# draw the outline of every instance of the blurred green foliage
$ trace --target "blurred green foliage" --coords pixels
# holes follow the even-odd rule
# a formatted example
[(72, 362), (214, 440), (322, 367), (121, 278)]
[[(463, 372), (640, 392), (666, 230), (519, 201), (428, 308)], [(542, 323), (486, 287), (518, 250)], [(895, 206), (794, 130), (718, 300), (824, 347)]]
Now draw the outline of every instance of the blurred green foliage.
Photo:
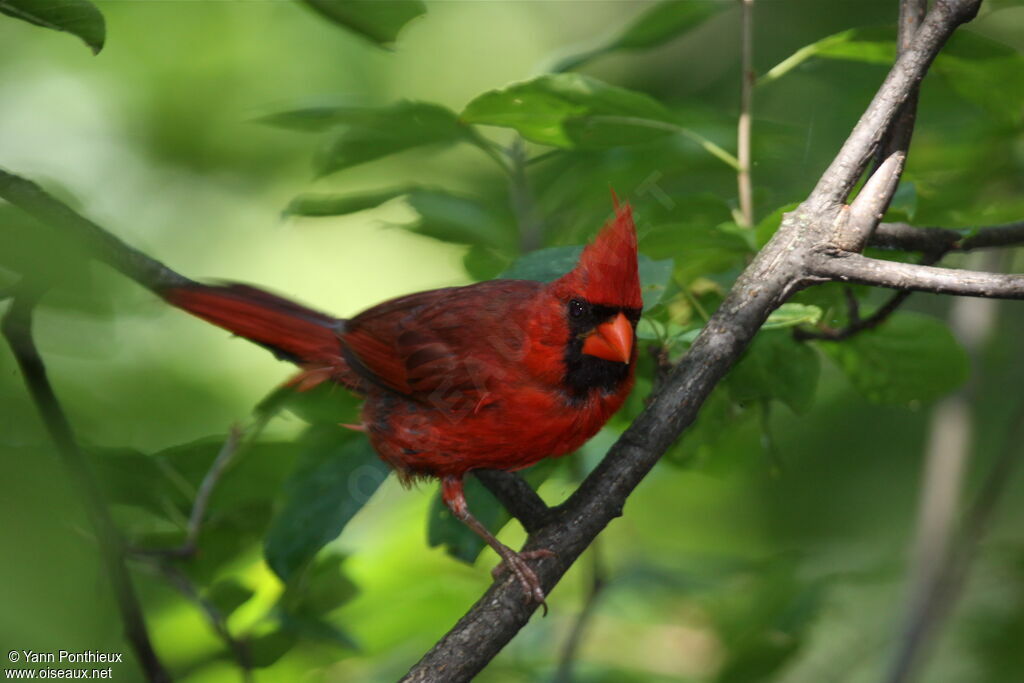
[[(0, 0), (0, 166), (43, 180), (51, 191), (137, 246), (190, 275), (256, 281), (343, 316), (399, 293), (498, 276), (549, 279), (567, 270), (582, 244), (611, 213), (609, 186), (633, 205), (640, 234), (646, 308), (639, 335), (663, 360), (681, 357), (744, 265), (815, 182), (872, 95), (894, 54), (894, 3), (758, 2), (753, 167), (757, 224), (751, 231), (736, 224), (734, 129), (740, 78), (736, 2), (429, 3), (308, 0), (304, 3), (101, 3)], [(156, 552), (186, 542), (192, 505), (234, 422), (253, 423), (210, 499), (192, 556), (140, 555), (132, 565), (158, 651), (181, 681), (237, 680), (242, 662), (256, 668), (255, 680), (395, 680), (462, 614), (488, 584), (493, 556), (442, 508), (430, 484), (402, 492), (360, 435), (338, 425), (356, 422), (357, 401), (342, 390), (268, 391), (288, 373), (268, 355), (180, 315), (82, 257), (51, 230), (0, 204), (0, 290), (25, 273), (50, 280), (36, 333), (57, 388), (130, 546)], [(916, 295), (889, 323), (841, 342), (797, 342), (792, 329), (850, 322), (841, 286), (806, 289), (772, 316), (750, 349), (599, 542), (607, 582), (576, 658), (578, 681), (876, 681), (895, 634), (930, 404), (972, 379), (974, 440), (970, 495), (1006, 442), (1020, 410), (1022, 313), (1001, 303), (996, 331), (976, 358), (967, 357), (945, 322), (947, 299)], [(998, 2), (953, 38), (924, 85), (912, 155), (890, 218), (956, 228), (1019, 220), (1024, 212), (1024, 5)], [(4, 466), (0, 640), (8, 649), (128, 651), (89, 528), (4, 348), (0, 355), (0, 457)], [(928, 681), (1009, 681), (1020, 673), (1024, 623), (1019, 474), (981, 552), (974, 579), (924, 674)], [(479, 676), (482, 681), (546, 681), (590, 586), (586, 556), (551, 596), (552, 616), (536, 620)], [(526, 475), (550, 503), (562, 500), (640, 410), (657, 373), (654, 357), (645, 352), (628, 406), (581, 453), (537, 466)], [(509, 517), (477, 481), (469, 481), (470, 509), (495, 530)], [(851, 290), (868, 312), (886, 295), (859, 287)], [(41, 27), (72, 33), (100, 54), (93, 60), (67, 37)], [(131, 660), (114, 672), (121, 681), (138, 676)], [(501, 535), (514, 546), (523, 532), (513, 523)], [(1003, 265), (1020, 271), (1020, 259), (1008, 252)]]

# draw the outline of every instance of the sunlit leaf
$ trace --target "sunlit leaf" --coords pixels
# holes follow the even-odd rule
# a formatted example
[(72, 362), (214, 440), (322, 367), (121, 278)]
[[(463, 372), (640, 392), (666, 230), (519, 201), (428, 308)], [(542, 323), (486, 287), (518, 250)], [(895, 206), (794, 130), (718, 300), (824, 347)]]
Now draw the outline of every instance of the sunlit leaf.
[(795, 303), (785, 303), (772, 312), (762, 327), (763, 330), (780, 329), (792, 327), (802, 324), (814, 325), (821, 319), (822, 311), (818, 306)]
[(337, 537), (348, 522), (362, 507), (387, 475), (387, 469), (365, 438), (341, 427), (330, 425), (312, 425), (301, 438), (302, 453), (296, 468), (285, 485), (282, 504), (275, 515), (265, 540), (264, 551), (267, 563), (285, 582), (327, 543)]
[(105, 38), (105, 19), (96, 6), (86, 0), (0, 0), (0, 13), (43, 27), (58, 31), (67, 32), (80, 38), (97, 55), (103, 47)]
[(440, 105), (406, 100), (384, 108), (355, 110), (351, 115), (352, 123), (331, 142), (318, 159), (317, 167), (320, 174), (327, 174), (417, 147), (434, 144), (451, 144), (460, 140), (474, 141), (469, 132), (452, 111)]
[(587, 51), (569, 56), (561, 60), (551, 70), (559, 72), (575, 69), (597, 57), (620, 50), (637, 50), (655, 47), (689, 31), (723, 9), (730, 6), (728, 2), (694, 2), (690, 0), (662, 0), (644, 11), (620, 33), (616, 37), (601, 45)]
[(325, 17), (338, 24), (380, 46), (387, 46), (395, 41), (400, 30), (411, 20), (425, 13), (426, 7), (422, 0), (301, 0), (307, 5)]
[(293, 199), (282, 213), (286, 216), (322, 217), (346, 215), (375, 208), (393, 199), (407, 194), (411, 191), (412, 187), (402, 187), (370, 192), (338, 194), (302, 194)]
[(646, 142), (679, 132), (670, 112), (658, 101), (644, 94), (610, 85), (596, 79), (576, 74), (558, 74), (543, 76), (480, 95), (469, 103), (461, 114), (463, 120), (470, 123), (513, 128), (530, 141), (564, 148), (599, 148)]
[(767, 72), (759, 80), (759, 84), (767, 84), (783, 76), (813, 57), (824, 57), (875, 64), (890, 65), (894, 62), (896, 51), (894, 39), (894, 29), (851, 29), (827, 36), (798, 50)]
[(959, 387), (966, 380), (969, 362), (963, 349), (952, 335), (947, 326), (933, 317), (914, 313), (899, 313), (876, 329), (865, 331), (841, 342), (819, 342), (821, 348), (839, 365), (853, 385), (872, 401), (879, 403), (904, 404), (914, 401), (932, 401)]

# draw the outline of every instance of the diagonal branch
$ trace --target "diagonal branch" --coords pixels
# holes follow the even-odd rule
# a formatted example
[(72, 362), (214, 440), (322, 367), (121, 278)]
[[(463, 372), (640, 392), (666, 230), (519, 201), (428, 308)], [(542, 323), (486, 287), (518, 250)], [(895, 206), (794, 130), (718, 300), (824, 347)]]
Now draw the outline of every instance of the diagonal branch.
[(551, 522), (557, 513), (547, 505), (522, 477), (515, 473), (497, 470), (475, 470), (473, 473), (498, 500), (512, 516), (516, 518), (529, 534)]
[(104, 263), (150, 290), (156, 290), (171, 286), (179, 286), (191, 283), (188, 279), (125, 243), (93, 222), (82, 216), (44, 191), (36, 183), (7, 172), (0, 168), (0, 197), (46, 224), (58, 227), (61, 233), (86, 251), (91, 257)]
[[(621, 513), (626, 500), (679, 434), (695, 419), (702, 403), (747, 347), (769, 314), (797, 290), (822, 279), (825, 267), (849, 262), (852, 257), (836, 258), (823, 253), (842, 206), (906, 102), (949, 35), (977, 12), (981, 0), (937, 0), (918, 30), (909, 48), (903, 52), (844, 145), (809, 197), (794, 212), (787, 214), (773, 238), (753, 259), (678, 365), (671, 369), (645, 409), (569, 499), (557, 509), (557, 516), (530, 534), (524, 550), (550, 549), (556, 556), (538, 560), (535, 570), (545, 592), (549, 592), (600, 532)], [(463, 617), (408, 673), (404, 681), (467, 681), (477, 674), (527, 622), (537, 605), (524, 603), (519, 585), (510, 579), (493, 585)], [(0, 196), (83, 239), (97, 257), (148, 287), (158, 286), (164, 277), (182, 278), (158, 263), (135, 252), (108, 235), (98, 238), (94, 232), (100, 229), (79, 216), (48, 212), (34, 185), (0, 172)], [(856, 256), (862, 261), (870, 279), (874, 260)]]
[[(797, 289), (810, 283), (804, 261), (831, 228), (842, 203), (856, 182), (899, 109), (952, 31), (976, 13), (980, 0), (940, 0), (926, 18), (909, 49), (899, 59), (865, 113), (810, 197), (795, 211), (786, 216), (778, 231), (740, 276), (729, 295), (704, 328), (683, 360), (673, 369), (649, 403), (600, 464), (562, 507), (559, 523), (546, 526), (530, 536), (524, 549), (552, 549), (557, 556), (537, 562), (537, 573), (545, 592), (549, 592), (580, 554), (609, 522), (621, 514), (626, 499), (681, 431), (691, 423), (713, 387), (736, 362), (770, 312)], [(467, 681), (479, 672), (526, 623), (536, 606), (524, 604), (517, 586), (509, 582), (493, 585), (459, 622), (412, 668), (403, 681)]]
[(85, 457), (76, 442), (72, 428), (49, 381), (45, 365), (32, 336), (32, 315), (37, 293), (24, 290), (16, 294), (2, 323), (2, 331), (15, 357), (30, 393), (46, 429), (82, 497), (85, 508), (97, 537), (101, 557), (111, 581), (125, 631), (125, 635), (149, 681), (160, 682), (171, 681), (170, 676), (155, 652), (132, 581), (125, 563), (123, 543), (109, 514), (103, 496)]
[(1024, 299), (1024, 275), (992, 273), (903, 263), (865, 257), (858, 254), (820, 254), (811, 263), (810, 268), (814, 275), (827, 280), (858, 283), (895, 289), (978, 297), (1009, 299)]
[(974, 18), (981, 4), (980, 0), (937, 0), (922, 22), (909, 47), (902, 53), (839, 153), (822, 176), (811, 195), (809, 208), (813, 210), (837, 210), (839, 205), (852, 190), (871, 157), (879, 147), (903, 104), (909, 99), (943, 44), (958, 26)]

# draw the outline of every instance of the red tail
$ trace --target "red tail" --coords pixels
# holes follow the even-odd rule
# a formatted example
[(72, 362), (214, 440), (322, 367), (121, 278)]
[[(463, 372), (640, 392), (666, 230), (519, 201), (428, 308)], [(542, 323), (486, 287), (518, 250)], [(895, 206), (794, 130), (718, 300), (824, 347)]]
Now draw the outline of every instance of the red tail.
[(340, 344), (337, 334), (343, 321), (250, 286), (235, 284), (216, 286), (196, 284), (164, 290), (161, 294), (169, 303), (205, 320), (267, 348), (283, 359), (300, 364), (336, 361), (340, 355)]

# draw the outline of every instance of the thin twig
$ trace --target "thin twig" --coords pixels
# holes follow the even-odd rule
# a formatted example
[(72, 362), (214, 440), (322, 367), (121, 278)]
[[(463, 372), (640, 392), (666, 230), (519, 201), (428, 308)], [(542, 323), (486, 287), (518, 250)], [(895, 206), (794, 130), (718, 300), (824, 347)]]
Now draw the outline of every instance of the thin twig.
[(72, 428), (49, 381), (45, 365), (32, 337), (32, 315), (38, 294), (25, 289), (16, 295), (3, 319), (2, 330), (19, 366), (29, 392), (46, 429), (75, 484), (97, 537), (101, 557), (111, 582), (127, 638), (148, 680), (161, 683), (172, 679), (155, 652), (131, 578), (125, 563), (123, 542), (109, 514), (103, 495), (85, 456), (79, 448)]
[(754, 0), (741, 0), (741, 87), (740, 110), (737, 128), (737, 155), (738, 163), (737, 178), (741, 225), (748, 228), (754, 225), (753, 197), (751, 175), (751, 140), (753, 93), (756, 81), (756, 76), (753, 69), (753, 18)]
[(1002, 225), (957, 230), (935, 227), (917, 227), (904, 223), (881, 223), (871, 238), (871, 246), (898, 250), (927, 252), (954, 251), (966, 252), (977, 249), (992, 248), (999, 248), (1024, 244), (1024, 220)]
[(187, 575), (178, 568), (167, 562), (156, 560), (149, 563), (157, 571), (177, 590), (186, 598), (198, 606), (215, 632), (226, 644), (241, 669), (243, 683), (251, 683), (253, 679), (253, 669), (251, 657), (247, 643), (234, 637), (229, 630), (226, 619), (220, 609), (209, 600), (203, 597), (200, 592)]
[(135, 555), (159, 556), (183, 558), (193, 557), (197, 550), (197, 543), (206, 515), (210, 499), (219, 481), (231, 463), (238, 450), (244, 431), (237, 425), (232, 425), (225, 441), (200, 484), (187, 522), (185, 538), (181, 545), (171, 548), (131, 548), (130, 552)]

